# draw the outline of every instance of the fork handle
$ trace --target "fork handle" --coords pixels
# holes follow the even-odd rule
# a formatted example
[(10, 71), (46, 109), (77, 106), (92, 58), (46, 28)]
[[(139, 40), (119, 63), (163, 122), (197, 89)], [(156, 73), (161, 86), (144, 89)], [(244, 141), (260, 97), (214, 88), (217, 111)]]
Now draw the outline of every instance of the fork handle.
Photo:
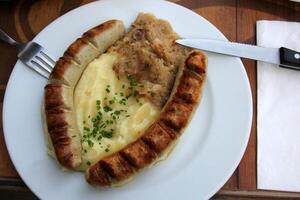
[(20, 44), (17, 42), (8, 35), (2, 30), (0, 28), (0, 39), (5, 42), (9, 44), (15, 46)]

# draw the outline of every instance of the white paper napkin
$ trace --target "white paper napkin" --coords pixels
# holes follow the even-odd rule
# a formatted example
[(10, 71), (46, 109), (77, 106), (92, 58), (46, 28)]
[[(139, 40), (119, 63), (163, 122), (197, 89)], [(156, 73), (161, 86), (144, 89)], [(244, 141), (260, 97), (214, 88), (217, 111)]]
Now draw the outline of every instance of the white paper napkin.
[[(300, 192), (300, 71), (295, 71), (281, 68), (268, 63), (259, 62), (257, 74), (258, 79), (257, 108), (257, 129), (258, 133), (257, 142), (257, 187), (260, 189), (265, 189), (289, 191), (296, 191)], [(257, 43), (259, 46), (272, 47), (287, 47), (300, 52), (300, 23), (292, 22), (268, 21), (257, 21)]]

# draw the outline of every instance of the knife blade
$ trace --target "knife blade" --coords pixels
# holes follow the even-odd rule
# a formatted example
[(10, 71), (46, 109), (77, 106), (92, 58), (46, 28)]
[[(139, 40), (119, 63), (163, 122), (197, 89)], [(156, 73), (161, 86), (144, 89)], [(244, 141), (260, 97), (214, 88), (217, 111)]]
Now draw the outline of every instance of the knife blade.
[(300, 53), (296, 51), (284, 47), (276, 48), (268, 48), (252, 45), (232, 42), (226, 41), (207, 39), (180, 39), (175, 41), (177, 43), (186, 46), (194, 48), (222, 54), (233, 56), (246, 58), (270, 63), (278, 65), (281, 67), (298, 70), (300, 70)]

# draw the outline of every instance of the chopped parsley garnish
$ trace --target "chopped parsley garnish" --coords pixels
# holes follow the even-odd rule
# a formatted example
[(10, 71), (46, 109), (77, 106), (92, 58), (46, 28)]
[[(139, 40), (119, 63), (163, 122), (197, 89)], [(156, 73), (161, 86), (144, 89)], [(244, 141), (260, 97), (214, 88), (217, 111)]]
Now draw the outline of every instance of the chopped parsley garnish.
[(105, 90), (106, 90), (107, 93), (110, 93), (110, 88), (109, 90), (110, 86), (111, 85), (107, 85)]
[(85, 163), (89, 166), (92, 164), (90, 163), (92, 162), (88, 161)]
[(107, 112), (112, 111), (112, 108), (108, 106), (104, 106), (103, 109), (106, 113)]
[(102, 133), (103, 137), (110, 138), (112, 138), (113, 134), (113, 131), (102, 131)]
[(87, 140), (88, 145), (91, 147), (93, 147), (94, 144), (91, 140)]
[(128, 75), (128, 79), (130, 82), (130, 86), (133, 87), (138, 85), (138, 84), (134, 78), (132, 76)]
[[(99, 100), (95, 101), (96, 113), (92, 116), (88, 114), (88, 120), (82, 122), (84, 123), (83, 131), (83, 137), (82, 141), (86, 143), (90, 148), (94, 146), (94, 142), (98, 143), (102, 149), (103, 147), (106, 152), (110, 151), (109, 150), (110, 144), (105, 147), (101, 146), (101, 142), (100, 141), (104, 138), (114, 138), (116, 126), (119, 122), (120, 118), (125, 117), (127, 118), (131, 116), (127, 114), (127, 110), (122, 109), (122, 105), (123, 106), (127, 105), (127, 101), (132, 97), (139, 105), (143, 105), (142, 104), (139, 99), (139, 95), (138, 88), (143, 88), (145, 85), (140, 84), (131, 76), (127, 76), (130, 85), (122, 84), (120, 92), (113, 92), (111, 85), (106, 85), (105, 90), (107, 94), (103, 99), (103, 101)], [(84, 153), (87, 153), (87, 149), (83, 149)]]

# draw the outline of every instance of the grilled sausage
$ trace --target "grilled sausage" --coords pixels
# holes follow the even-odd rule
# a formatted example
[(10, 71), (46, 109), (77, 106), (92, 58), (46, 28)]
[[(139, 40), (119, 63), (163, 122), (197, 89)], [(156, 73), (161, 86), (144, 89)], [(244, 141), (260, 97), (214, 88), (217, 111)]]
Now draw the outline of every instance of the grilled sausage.
[(122, 22), (117, 20), (111, 20), (89, 30), (80, 38), (70, 45), (61, 58), (56, 63), (55, 67), (50, 75), (48, 84), (45, 87), (45, 94), (44, 98), (45, 106), (45, 115), (47, 131), (50, 137), (55, 153), (57, 160), (64, 168), (75, 169), (81, 165), (81, 144), (80, 133), (76, 121), (76, 117), (73, 102), (73, 95), (74, 89), (83, 71), (89, 63), (101, 54), (105, 52), (107, 48), (113, 44), (125, 34), (125, 28)]
[[(143, 134), (139, 139), (123, 148), (119, 151), (107, 157), (103, 158), (88, 169), (86, 173), (86, 179), (90, 184), (100, 186), (111, 186), (127, 179), (155, 162), (171, 145), (175, 143), (187, 125), (200, 100), (207, 72), (207, 56), (200, 52), (192, 52), (186, 60), (185, 64), (181, 67), (175, 82), (175, 86), (169, 99), (158, 118)], [(103, 165), (104, 162), (109, 168)]]

